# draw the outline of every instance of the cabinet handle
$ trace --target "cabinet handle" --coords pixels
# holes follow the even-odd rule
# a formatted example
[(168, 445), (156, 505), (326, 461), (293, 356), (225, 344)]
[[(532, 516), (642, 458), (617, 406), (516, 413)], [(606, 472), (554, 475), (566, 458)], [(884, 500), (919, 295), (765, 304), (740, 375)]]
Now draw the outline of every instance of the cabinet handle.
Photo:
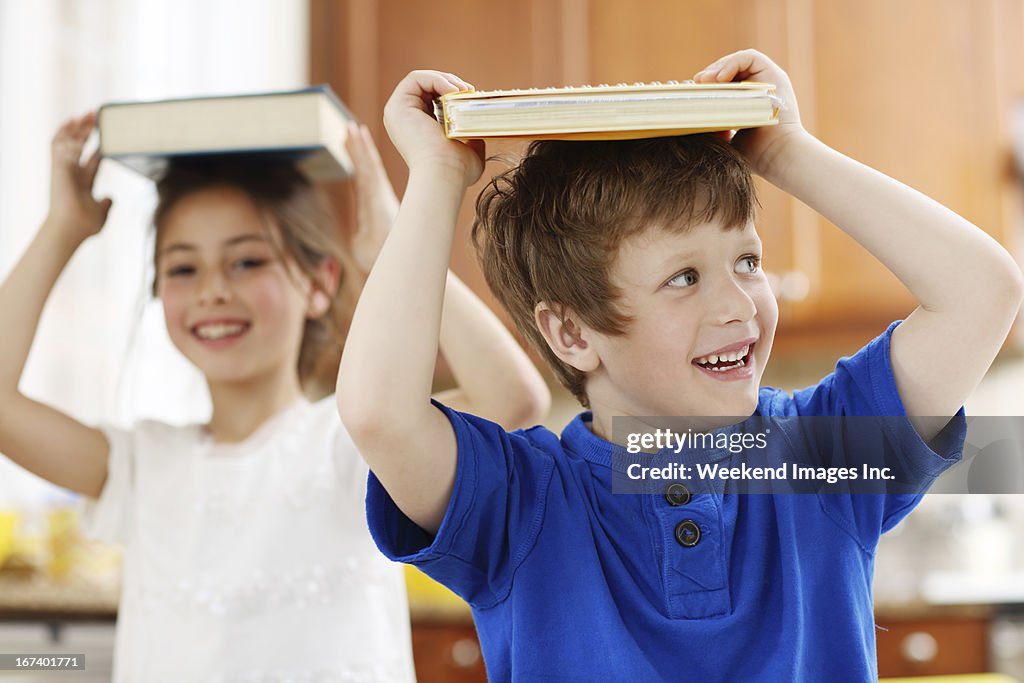
[(479, 645), (475, 639), (466, 637), (467, 638), (461, 638), (452, 643), (449, 654), (452, 662), (457, 668), (470, 668), (476, 666), (479, 662), (481, 658), (481, 653)]
[(930, 662), (934, 660), (938, 652), (938, 643), (934, 636), (924, 631), (914, 631), (909, 634), (901, 641), (900, 650), (905, 660), (912, 663), (922, 664)]

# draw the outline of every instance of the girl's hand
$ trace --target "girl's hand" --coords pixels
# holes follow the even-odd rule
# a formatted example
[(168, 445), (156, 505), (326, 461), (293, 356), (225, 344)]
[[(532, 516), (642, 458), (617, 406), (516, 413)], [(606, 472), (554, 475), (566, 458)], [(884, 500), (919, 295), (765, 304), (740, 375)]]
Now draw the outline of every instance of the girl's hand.
[(398, 84), (385, 107), (384, 119), (388, 134), (413, 174), (421, 170), (433, 173), (440, 171), (454, 172), (463, 189), (479, 179), (484, 163), (484, 144), (482, 140), (473, 140), (466, 143), (447, 139), (442, 126), (433, 116), (433, 100), (444, 94), (465, 90), (472, 90), (473, 86), (450, 74), (437, 71), (412, 71)]
[(399, 204), (385, 170), (378, 151), (366, 126), (352, 123), (349, 127), (346, 148), (353, 162), (355, 172), (354, 181), (356, 197), (356, 228), (351, 240), (350, 249), (357, 266), (366, 274), (370, 271), (397, 215)]
[(776, 96), (782, 100), (783, 105), (779, 113), (778, 125), (740, 130), (732, 139), (733, 144), (744, 154), (755, 173), (763, 177), (770, 177), (777, 169), (773, 165), (783, 157), (779, 153), (791, 142), (808, 134), (801, 123), (795, 94), (787, 74), (766, 56), (756, 50), (748, 49), (722, 57), (695, 75), (694, 80), (699, 83), (720, 83), (749, 80), (775, 84)]
[(96, 116), (94, 111), (81, 117), (68, 120), (57, 131), (52, 142), (52, 160), (49, 216), (46, 221), (80, 242), (101, 231), (113, 201), (107, 197), (98, 201), (92, 197), (92, 187), (100, 162), (100, 157), (98, 149), (84, 165), (80, 161), (84, 144), (95, 124)]

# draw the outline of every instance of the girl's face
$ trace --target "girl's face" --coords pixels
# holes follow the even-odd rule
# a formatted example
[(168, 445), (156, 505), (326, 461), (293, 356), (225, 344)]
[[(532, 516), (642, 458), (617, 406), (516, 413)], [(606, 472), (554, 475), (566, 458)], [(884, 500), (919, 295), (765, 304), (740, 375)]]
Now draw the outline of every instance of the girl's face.
[(280, 236), (276, 225), (267, 229), (265, 218), (245, 193), (229, 186), (213, 186), (189, 193), (170, 210), (160, 228), (157, 243), (157, 296), (162, 300), (168, 333), (175, 346), (213, 383), (243, 383), (296, 375), (304, 325), (313, 300), (313, 284), (294, 263), (281, 261), (279, 244)]

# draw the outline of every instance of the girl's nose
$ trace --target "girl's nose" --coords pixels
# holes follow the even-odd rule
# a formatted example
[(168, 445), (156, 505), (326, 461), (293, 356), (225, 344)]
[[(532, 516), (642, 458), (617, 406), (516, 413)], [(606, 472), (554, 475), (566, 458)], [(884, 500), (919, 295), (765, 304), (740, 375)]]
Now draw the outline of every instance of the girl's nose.
[(217, 270), (210, 270), (201, 280), (199, 292), (199, 303), (202, 305), (210, 305), (224, 303), (230, 300), (230, 290), (222, 273)]

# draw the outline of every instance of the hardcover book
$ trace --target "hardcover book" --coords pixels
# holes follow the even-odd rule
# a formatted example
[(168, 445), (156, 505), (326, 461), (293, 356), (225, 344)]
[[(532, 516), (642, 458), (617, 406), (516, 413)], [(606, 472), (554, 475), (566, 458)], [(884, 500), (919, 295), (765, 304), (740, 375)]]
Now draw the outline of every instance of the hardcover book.
[(310, 177), (317, 180), (342, 180), (352, 175), (352, 163), (344, 147), (348, 122), (354, 118), (328, 86), (321, 85), (292, 91), (145, 101), (107, 103), (100, 108), (98, 116), (101, 155), (115, 159), (152, 179), (159, 179), (170, 157), (232, 154), (293, 158)]
[(753, 82), (697, 84), (693, 82), (644, 83), (538, 89), (460, 92), (443, 95), (435, 111), (449, 138), (460, 139), (486, 138), (569, 139), (623, 139), (664, 136), (775, 125), (780, 105), (773, 84)]

